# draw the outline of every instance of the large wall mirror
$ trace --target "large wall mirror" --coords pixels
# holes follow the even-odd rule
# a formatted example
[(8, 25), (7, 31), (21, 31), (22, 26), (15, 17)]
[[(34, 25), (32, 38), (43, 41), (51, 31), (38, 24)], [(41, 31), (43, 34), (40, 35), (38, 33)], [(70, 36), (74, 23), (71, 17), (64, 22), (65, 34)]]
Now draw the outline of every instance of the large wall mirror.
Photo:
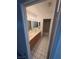
[(31, 30), (37, 29), (40, 29), (40, 22), (36, 21), (29, 21), (28, 19), (28, 28), (29, 32)]

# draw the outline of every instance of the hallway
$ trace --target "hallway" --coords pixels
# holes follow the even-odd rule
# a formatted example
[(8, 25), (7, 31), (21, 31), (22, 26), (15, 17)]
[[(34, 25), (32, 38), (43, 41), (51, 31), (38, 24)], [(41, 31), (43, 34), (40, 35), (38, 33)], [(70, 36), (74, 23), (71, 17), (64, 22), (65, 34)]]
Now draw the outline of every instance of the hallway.
[(47, 57), (48, 48), (48, 44), (49, 40), (48, 42), (48, 36), (46, 35), (42, 37), (37, 43), (31, 52), (32, 52), (32, 58), (35, 59), (46, 59)]

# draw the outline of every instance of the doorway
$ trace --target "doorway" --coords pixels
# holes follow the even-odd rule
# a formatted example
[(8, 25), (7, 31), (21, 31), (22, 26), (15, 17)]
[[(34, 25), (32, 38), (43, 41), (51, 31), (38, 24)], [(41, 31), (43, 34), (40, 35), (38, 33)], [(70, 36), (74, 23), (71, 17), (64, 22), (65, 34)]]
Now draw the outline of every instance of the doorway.
[(51, 19), (44, 19), (43, 22), (43, 35), (47, 35), (48, 37), (49, 33), (50, 25)]
[[(53, 18), (52, 13), (53, 12), (54, 15), (54, 10), (52, 11), (52, 6), (53, 2), (52, 4), (50, 0), (49, 1), (47, 0), (45, 1), (43, 1), (39, 3), (35, 3), (31, 5), (26, 6), (25, 10), (26, 8), (26, 14), (25, 12), (27, 20), (26, 22), (27, 22), (25, 29), (27, 27), (28, 27), (27, 31), (26, 30), (25, 35), (27, 32), (29, 46), (30, 46), (30, 50), (31, 54), (28, 55), (31, 55), (33, 59), (41, 59), (39, 58), (43, 59), (47, 59), (47, 55), (48, 51), (49, 43), (50, 40), (49, 37), (51, 34), (51, 32), (50, 32), (52, 28), (50, 26), (52, 22), (50, 21), (54, 20), (51, 18)], [(53, 8), (54, 9), (55, 9), (55, 3)], [(27, 48), (29, 48), (28, 45)], [(56, 1), (55, 2), (56, 4)]]

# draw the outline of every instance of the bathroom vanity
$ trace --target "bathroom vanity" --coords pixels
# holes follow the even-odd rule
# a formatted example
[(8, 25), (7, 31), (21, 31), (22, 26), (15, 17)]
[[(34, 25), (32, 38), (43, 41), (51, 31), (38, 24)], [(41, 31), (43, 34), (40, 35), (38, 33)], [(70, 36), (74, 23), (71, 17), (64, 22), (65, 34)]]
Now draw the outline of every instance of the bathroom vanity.
[(41, 37), (41, 33), (40, 29), (36, 28), (32, 30), (29, 32), (29, 38), (30, 48), (32, 49)]
[(38, 23), (33, 21), (31, 21), (30, 23), (29, 21), (29, 26), (32, 26), (30, 27), (29, 28), (29, 34), (28, 32), (29, 36), (29, 39), (30, 49), (34, 49), (33, 48), (38, 41), (41, 37), (41, 33), (40, 26), (38, 26)]

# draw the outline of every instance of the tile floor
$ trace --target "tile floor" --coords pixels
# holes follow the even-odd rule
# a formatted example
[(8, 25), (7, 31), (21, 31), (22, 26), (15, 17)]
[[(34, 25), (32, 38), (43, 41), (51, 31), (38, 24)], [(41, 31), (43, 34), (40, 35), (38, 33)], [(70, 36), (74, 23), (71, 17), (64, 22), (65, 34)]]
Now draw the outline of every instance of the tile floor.
[(47, 58), (48, 46), (48, 36), (43, 36), (36, 44), (32, 51), (31, 50), (32, 55), (32, 59), (46, 59)]

